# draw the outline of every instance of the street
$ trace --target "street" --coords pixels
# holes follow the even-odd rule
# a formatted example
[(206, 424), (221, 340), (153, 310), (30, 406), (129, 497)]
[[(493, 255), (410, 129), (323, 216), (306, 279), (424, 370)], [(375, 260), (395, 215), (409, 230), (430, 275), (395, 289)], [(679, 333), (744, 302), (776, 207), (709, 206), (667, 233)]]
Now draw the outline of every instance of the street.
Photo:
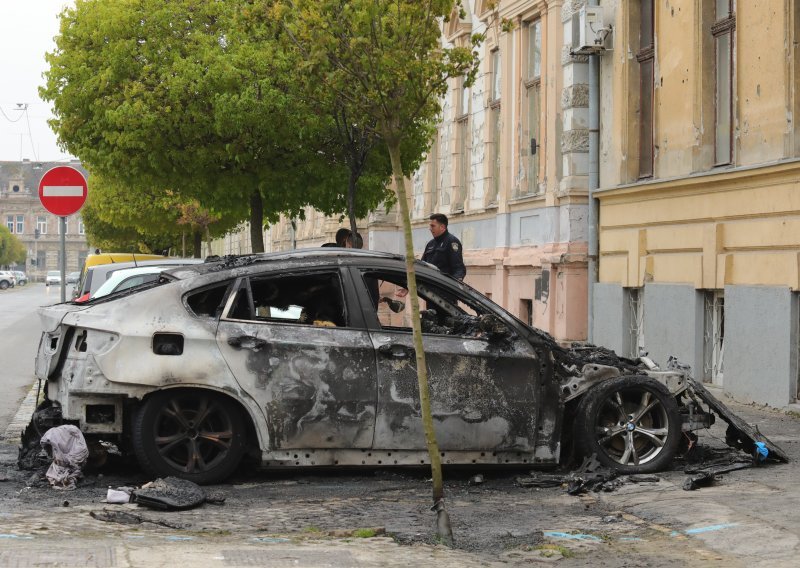
[(36, 310), (39, 306), (60, 302), (60, 289), (56, 286), (46, 286), (40, 283), (31, 283), (26, 285), (0, 291), (0, 336), (2, 340), (0, 347), (0, 369), (3, 375), (3, 394), (0, 398), (0, 433), (4, 432), (17, 410), (21, 402), (30, 389), (34, 379), (34, 361), (40, 334), (40, 325)]
[[(521, 487), (515, 480), (530, 473), (524, 468), (475, 467), (445, 470), (446, 494), (456, 541), (452, 549), (435, 544), (435, 515), (428, 510), (431, 495), (427, 469), (272, 470), (264, 472), (245, 465), (229, 482), (207, 488), (225, 501), (181, 512), (152, 511), (132, 504), (114, 505), (103, 503), (107, 487), (138, 486), (150, 480), (133, 464), (111, 460), (104, 468), (89, 472), (77, 491), (52, 490), (40, 474), (16, 469), (16, 437), (13, 431), (0, 445), (0, 536), (3, 540), (0, 561), (2, 566), (165, 566), (188, 561), (207, 566), (399, 566), (434, 561), (443, 566), (519, 565), (556, 560), (563, 566), (793, 566), (800, 538), (800, 498), (795, 485), (800, 457), (800, 423), (796, 416), (776, 410), (725, 402), (789, 454), (790, 464), (755, 467), (724, 475), (712, 486), (684, 492), (682, 462), (653, 482), (626, 482), (614, 491), (570, 496), (560, 487), (540, 489)], [(33, 359), (39, 335), (35, 307), (57, 300), (58, 290), (33, 285), (0, 293), (0, 329), (5, 340), (3, 348), (4, 392), (1, 424), (4, 431), (33, 382)], [(700, 449), (724, 449), (724, 422), (700, 433)], [(478, 473), (485, 478), (480, 484), (473, 479)]]

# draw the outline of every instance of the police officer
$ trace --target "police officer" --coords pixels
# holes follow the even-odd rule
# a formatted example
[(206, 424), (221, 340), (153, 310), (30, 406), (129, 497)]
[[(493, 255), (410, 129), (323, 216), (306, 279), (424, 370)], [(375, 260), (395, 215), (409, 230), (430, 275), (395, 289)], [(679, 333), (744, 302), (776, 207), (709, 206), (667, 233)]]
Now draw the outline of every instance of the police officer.
[(463, 261), (462, 245), (458, 239), (448, 232), (448, 219), (446, 215), (436, 213), (429, 216), (429, 229), (434, 238), (426, 245), (422, 260), (436, 266), (443, 272), (459, 280), (463, 280), (466, 274), (466, 268)]

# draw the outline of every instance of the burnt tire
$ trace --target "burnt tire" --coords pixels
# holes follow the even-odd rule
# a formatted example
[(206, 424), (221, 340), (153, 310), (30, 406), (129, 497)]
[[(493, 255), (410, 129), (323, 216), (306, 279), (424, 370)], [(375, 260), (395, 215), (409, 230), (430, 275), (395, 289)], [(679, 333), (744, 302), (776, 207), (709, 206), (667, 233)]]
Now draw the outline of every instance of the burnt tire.
[(231, 401), (223, 396), (209, 391), (195, 390), (168, 390), (158, 392), (147, 398), (133, 418), (132, 442), (137, 459), (144, 470), (157, 477), (175, 476), (201, 484), (209, 484), (219, 482), (230, 476), (237, 468), (245, 452), (246, 431), (241, 410)]
[(3, 280), (1, 281), (0, 282), (0, 290), (4, 290), (8, 288), (9, 288), (10, 284), (8, 281), (4, 280)]
[(664, 385), (647, 377), (630, 376), (616, 378), (600, 383), (587, 391), (578, 406), (574, 423), (574, 435), (578, 456), (588, 456), (595, 454), (602, 464), (624, 474), (651, 473), (667, 468), (676, 455), (681, 436), (681, 420), (676, 400)]

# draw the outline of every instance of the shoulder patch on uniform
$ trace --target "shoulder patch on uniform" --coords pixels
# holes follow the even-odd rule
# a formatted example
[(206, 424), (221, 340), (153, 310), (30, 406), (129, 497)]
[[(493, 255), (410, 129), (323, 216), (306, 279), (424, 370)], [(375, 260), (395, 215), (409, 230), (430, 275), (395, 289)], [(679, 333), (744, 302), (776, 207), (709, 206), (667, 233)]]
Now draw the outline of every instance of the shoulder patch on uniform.
[(452, 242), (451, 245), (453, 251), (458, 252), (459, 248), (459, 244), (456, 242)]

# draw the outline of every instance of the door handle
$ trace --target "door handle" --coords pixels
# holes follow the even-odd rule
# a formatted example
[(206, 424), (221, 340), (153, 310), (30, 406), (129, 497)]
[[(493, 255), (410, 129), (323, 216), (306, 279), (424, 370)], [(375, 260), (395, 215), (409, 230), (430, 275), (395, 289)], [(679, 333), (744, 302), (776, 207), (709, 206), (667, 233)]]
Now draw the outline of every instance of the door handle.
[(228, 338), (227, 342), (230, 346), (243, 349), (249, 349), (254, 351), (258, 351), (266, 345), (266, 341), (253, 336), (244, 335), (246, 336), (237, 336)]
[(414, 350), (401, 344), (385, 344), (378, 347), (378, 351), (382, 356), (398, 359), (410, 358), (414, 352)]

